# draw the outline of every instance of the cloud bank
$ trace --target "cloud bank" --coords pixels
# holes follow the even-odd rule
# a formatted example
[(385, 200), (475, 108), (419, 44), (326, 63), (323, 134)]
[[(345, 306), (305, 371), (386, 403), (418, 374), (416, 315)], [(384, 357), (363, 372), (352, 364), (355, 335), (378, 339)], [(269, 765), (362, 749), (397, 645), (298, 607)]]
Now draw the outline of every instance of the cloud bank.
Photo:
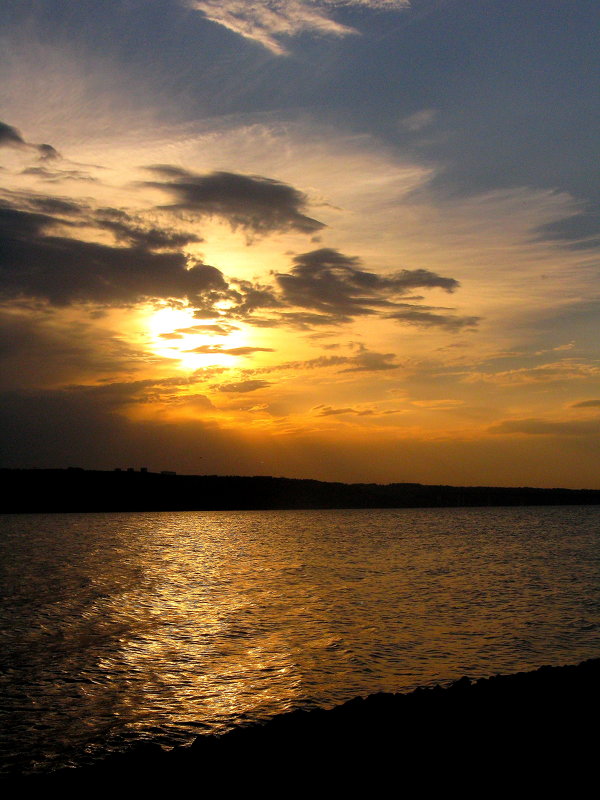
[(136, 303), (155, 298), (187, 298), (190, 303), (201, 303), (200, 297), (210, 291), (226, 289), (226, 283), (220, 271), (210, 265), (198, 264), (188, 268), (188, 260), (184, 254), (176, 252), (154, 252), (139, 242), (129, 247), (111, 246), (64, 236), (51, 235), (50, 230), (57, 220), (50, 216), (5, 207), (0, 209), (0, 295), (5, 298), (28, 297), (43, 299), (56, 306), (84, 303), (116, 306)]
[[(325, 226), (304, 213), (309, 202), (305, 194), (288, 184), (267, 177), (225, 172), (198, 174), (173, 166), (163, 165), (150, 168), (161, 179), (134, 185), (136, 193), (147, 187), (170, 194), (175, 202), (140, 210), (91, 205), (93, 201), (13, 190), (0, 193), (0, 299), (35, 298), (56, 307), (84, 304), (118, 308), (144, 302), (181, 302), (191, 309), (197, 319), (210, 321), (196, 326), (194, 332), (228, 336), (239, 321), (258, 327), (285, 327), (304, 331), (346, 324), (359, 318), (377, 316), (410, 326), (444, 329), (453, 332), (475, 327), (479, 318), (455, 315), (452, 309), (421, 305), (422, 298), (413, 296), (414, 290), (436, 290), (452, 293), (460, 286), (457, 280), (426, 269), (402, 269), (384, 275), (364, 268), (360, 259), (328, 246), (293, 255), (289, 271), (272, 271), (261, 282), (224, 275), (219, 268), (205, 263), (188, 248), (204, 241), (197, 228), (204, 217), (216, 217), (255, 235), (289, 232), (311, 235)], [(6, 142), (21, 142), (19, 133), (6, 124), (0, 131)], [(176, 340), (193, 330), (160, 333), (161, 338)], [(213, 345), (185, 352), (216, 353)], [(390, 368), (383, 362), (369, 364), (368, 370)], [(257, 350), (238, 351), (220, 353), (246, 356)]]

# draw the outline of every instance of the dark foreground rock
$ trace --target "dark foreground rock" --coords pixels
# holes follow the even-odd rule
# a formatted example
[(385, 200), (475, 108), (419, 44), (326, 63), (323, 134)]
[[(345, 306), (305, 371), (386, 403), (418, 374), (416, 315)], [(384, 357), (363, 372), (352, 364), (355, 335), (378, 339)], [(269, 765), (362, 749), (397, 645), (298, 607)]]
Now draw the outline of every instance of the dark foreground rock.
[(451, 788), (479, 797), (556, 794), (567, 797), (585, 797), (585, 782), (596, 775), (598, 759), (598, 691), (600, 684), (600, 658), (575, 666), (543, 667), (533, 672), (482, 679), (474, 683), (465, 677), (446, 688), (419, 689), (409, 694), (376, 694), (365, 699), (357, 698), (331, 710), (298, 711), (278, 716), (265, 725), (238, 729), (220, 737), (199, 736), (192, 746), (167, 752), (151, 744), (85, 769), (61, 771), (47, 776), (12, 777), (16, 787), (38, 790), (56, 789), (81, 795), (100, 790), (132, 793), (183, 792), (188, 796), (258, 790), (269, 795), (322, 792), (414, 797)]

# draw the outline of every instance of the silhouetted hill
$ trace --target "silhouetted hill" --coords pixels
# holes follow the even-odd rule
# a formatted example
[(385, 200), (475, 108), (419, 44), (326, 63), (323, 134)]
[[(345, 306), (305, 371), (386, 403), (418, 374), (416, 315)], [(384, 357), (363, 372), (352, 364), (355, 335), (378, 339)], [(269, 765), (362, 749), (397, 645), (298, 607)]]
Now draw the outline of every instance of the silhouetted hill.
[(378, 484), (349, 484), (259, 476), (251, 477), (204, 475), (195, 476), (141, 471), (92, 471), (71, 468), (64, 470), (0, 470), (2, 493), (0, 511), (4, 513), (201, 510), (372, 508), (551, 505), (600, 504), (600, 491), (596, 490), (484, 487), (461, 487), (410, 483)]

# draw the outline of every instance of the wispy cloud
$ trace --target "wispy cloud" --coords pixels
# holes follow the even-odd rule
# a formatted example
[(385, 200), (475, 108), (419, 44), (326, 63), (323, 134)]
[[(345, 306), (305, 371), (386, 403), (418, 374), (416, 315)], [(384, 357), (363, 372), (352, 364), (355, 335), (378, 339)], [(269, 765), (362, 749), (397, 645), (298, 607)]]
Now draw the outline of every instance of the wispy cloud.
[(270, 382), (263, 380), (245, 380), (245, 381), (226, 383), (222, 383), (216, 387), (218, 391), (228, 393), (247, 393), (271, 386)]
[(364, 408), (360, 407), (342, 407), (338, 408), (321, 404), (313, 408), (313, 412), (319, 417), (338, 416), (353, 415), (362, 417), (383, 416), (404, 413), (404, 409), (397, 409), (381, 410), (371, 407)]
[(203, 345), (183, 352), (202, 354), (215, 354), (235, 356), (250, 356), (257, 352), (273, 352), (273, 348), (245, 346), (230, 348), (224, 348), (220, 345), (216, 344), (217, 345)]
[(292, 37), (302, 33), (341, 37), (359, 33), (356, 29), (335, 20), (331, 14), (341, 7), (359, 7), (380, 10), (395, 11), (409, 6), (409, 0), (193, 0), (190, 5), (202, 13), (210, 20), (245, 38), (251, 39), (277, 55), (285, 55), (287, 51), (280, 41), (281, 37)]
[(433, 109), (423, 109), (408, 115), (402, 118), (399, 123), (400, 127), (414, 133), (418, 132), (432, 124), (437, 115), (437, 110)]
[(347, 363), (351, 359), (346, 356), (320, 356), (316, 358), (305, 360), (291, 361), (262, 367), (258, 369), (244, 370), (245, 375), (255, 374), (279, 371), (288, 371), (322, 369), (328, 369), (334, 366)]
[(245, 369), (243, 374), (252, 375), (281, 371), (302, 372), (308, 370), (330, 369), (343, 365), (344, 369), (334, 371), (339, 373), (358, 372), (369, 372), (398, 369), (401, 365), (395, 362), (396, 354), (375, 352), (363, 347), (357, 355), (349, 356), (323, 356), (302, 361), (293, 361), (261, 367), (256, 369)]
[(592, 399), (590, 400), (582, 401), (575, 403), (570, 406), (573, 408), (595, 408), (600, 407), (600, 399)]
[(470, 374), (465, 380), (469, 383), (483, 382), (509, 386), (513, 385), (518, 386), (532, 384), (570, 381), (574, 379), (582, 379), (597, 378), (600, 374), (600, 368), (597, 364), (577, 359), (565, 359), (557, 362), (505, 371), (490, 373), (479, 372)]
[(172, 332), (168, 332), (159, 334), (159, 338), (170, 339), (183, 339), (185, 334), (192, 335), (199, 334), (213, 336), (226, 336), (235, 331), (240, 329), (236, 326), (223, 323), (218, 324), (205, 324), (190, 326), (183, 328), (179, 328)]
[(497, 434), (553, 435), (564, 436), (600, 436), (600, 419), (567, 421), (557, 421), (531, 418), (519, 420), (507, 420), (494, 425), (489, 428), (489, 432)]

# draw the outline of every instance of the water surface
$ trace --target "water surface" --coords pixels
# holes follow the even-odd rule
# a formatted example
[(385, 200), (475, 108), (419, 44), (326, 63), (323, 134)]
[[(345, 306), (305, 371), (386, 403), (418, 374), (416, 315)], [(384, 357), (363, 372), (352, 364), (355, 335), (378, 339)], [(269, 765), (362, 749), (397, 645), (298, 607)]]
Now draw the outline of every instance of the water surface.
[(1, 672), (0, 746), (3, 769), (46, 770), (68, 764), (81, 764), (140, 739), (153, 739), (167, 746), (189, 742), (197, 733), (220, 731), (297, 707), (328, 706), (377, 691), (402, 691), (467, 675), (477, 677), (552, 664), (574, 663), (600, 654), (600, 506), (581, 507), (140, 513), (0, 516)]

